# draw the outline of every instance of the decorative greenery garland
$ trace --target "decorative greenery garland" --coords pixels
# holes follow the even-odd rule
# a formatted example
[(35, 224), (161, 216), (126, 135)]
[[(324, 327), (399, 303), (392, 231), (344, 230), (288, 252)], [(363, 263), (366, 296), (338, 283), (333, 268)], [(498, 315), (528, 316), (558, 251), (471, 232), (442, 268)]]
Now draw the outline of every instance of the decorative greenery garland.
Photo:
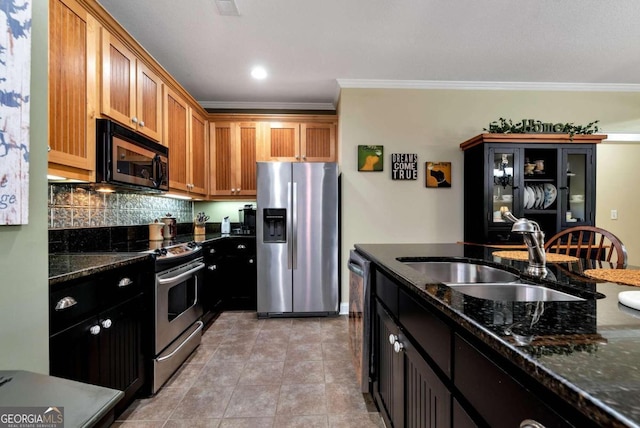
[(544, 123), (540, 120), (528, 119), (523, 119), (521, 122), (514, 124), (511, 119), (498, 118), (498, 121), (494, 121), (489, 124), (489, 128), (483, 128), (483, 130), (492, 133), (516, 133), (520, 134), (525, 133), (558, 133), (569, 134), (571, 138), (575, 135), (581, 135), (592, 134), (599, 131), (597, 124), (598, 120), (591, 122), (586, 125), (574, 125), (574, 123)]

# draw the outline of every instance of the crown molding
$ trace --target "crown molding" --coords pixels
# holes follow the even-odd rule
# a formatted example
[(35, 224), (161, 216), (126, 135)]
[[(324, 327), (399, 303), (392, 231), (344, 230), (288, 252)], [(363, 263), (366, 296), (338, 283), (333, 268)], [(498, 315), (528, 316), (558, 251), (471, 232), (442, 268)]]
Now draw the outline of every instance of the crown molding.
[(618, 133), (599, 130), (603, 133), (607, 135), (607, 138), (602, 141), (605, 142), (628, 142), (635, 143), (640, 142), (640, 133)]
[(330, 103), (304, 103), (270, 102), (229, 102), (207, 101), (197, 101), (204, 109), (221, 109), (266, 110), (335, 110), (334, 104)]
[(501, 82), (479, 81), (440, 81), (418, 80), (394, 80), (360, 79), (336, 79), (340, 88), (399, 89), (444, 89), (467, 90), (510, 90), (533, 91), (572, 91), (595, 92), (640, 92), (640, 84), (594, 83), (547, 82)]

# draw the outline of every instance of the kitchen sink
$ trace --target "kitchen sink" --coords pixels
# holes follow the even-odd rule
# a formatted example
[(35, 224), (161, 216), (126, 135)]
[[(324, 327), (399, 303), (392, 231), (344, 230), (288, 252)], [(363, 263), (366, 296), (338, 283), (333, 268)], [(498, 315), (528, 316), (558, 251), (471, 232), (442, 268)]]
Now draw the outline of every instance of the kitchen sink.
[(406, 265), (429, 276), (433, 280), (437, 282), (448, 283), (504, 283), (518, 281), (519, 275), (507, 271), (489, 266), (464, 262), (440, 261), (405, 261), (399, 259)]
[(444, 283), (446, 285), (459, 292), (469, 296), (487, 300), (504, 301), (517, 301), (521, 302), (540, 301), (585, 301), (585, 299), (566, 293), (545, 287), (541, 286), (518, 282), (512, 282), (508, 283), (502, 282), (476, 283)]

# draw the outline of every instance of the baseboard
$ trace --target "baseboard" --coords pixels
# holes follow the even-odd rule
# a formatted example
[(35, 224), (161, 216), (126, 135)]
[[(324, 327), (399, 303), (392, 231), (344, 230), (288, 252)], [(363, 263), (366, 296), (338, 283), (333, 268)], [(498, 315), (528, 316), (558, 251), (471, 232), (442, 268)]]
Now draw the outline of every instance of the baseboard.
[(349, 311), (349, 303), (347, 302), (341, 302), (340, 305), (340, 309), (339, 314), (342, 315), (348, 315)]

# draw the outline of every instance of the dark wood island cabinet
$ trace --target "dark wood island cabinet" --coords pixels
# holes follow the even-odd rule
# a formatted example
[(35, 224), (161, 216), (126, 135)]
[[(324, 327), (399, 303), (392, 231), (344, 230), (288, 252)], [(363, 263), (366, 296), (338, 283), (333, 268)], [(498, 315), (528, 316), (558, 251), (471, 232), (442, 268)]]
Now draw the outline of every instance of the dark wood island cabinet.
[[(530, 344), (518, 344), (505, 328), (530, 316), (530, 308), (541, 307), (533, 302), (499, 302), (471, 297), (443, 284), (431, 281), (426, 273), (414, 270), (397, 259), (419, 256), (423, 261), (471, 261), (520, 272), (526, 272), (526, 262), (497, 263), (491, 255), (492, 249), (458, 244), (369, 244), (356, 246), (357, 250), (372, 261), (372, 344), (371, 393), (387, 425), (391, 427), (559, 427), (640, 426), (635, 398), (640, 390), (640, 374), (633, 371), (626, 376), (620, 376), (617, 364), (627, 367), (640, 349), (640, 341), (627, 335), (623, 341), (614, 333), (615, 342), (607, 340), (607, 332), (617, 318), (617, 291), (631, 288), (612, 284), (596, 284), (587, 279), (583, 283), (553, 267), (554, 279), (543, 284), (550, 287), (575, 288), (582, 301), (545, 302), (536, 324), (534, 339)], [(622, 321), (624, 330), (640, 331), (640, 321), (630, 316)]]

